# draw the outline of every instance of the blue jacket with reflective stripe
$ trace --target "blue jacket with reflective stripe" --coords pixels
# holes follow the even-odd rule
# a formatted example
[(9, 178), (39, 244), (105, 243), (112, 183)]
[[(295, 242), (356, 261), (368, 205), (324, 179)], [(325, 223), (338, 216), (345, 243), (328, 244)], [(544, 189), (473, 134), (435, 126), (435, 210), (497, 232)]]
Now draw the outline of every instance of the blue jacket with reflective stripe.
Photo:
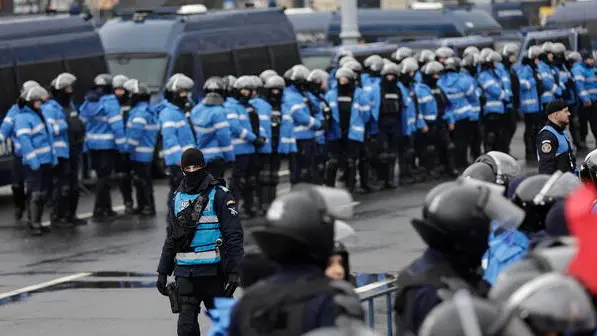
[[(363, 142), (365, 137), (365, 124), (367, 120), (369, 120), (371, 108), (366, 99), (361, 88), (356, 88), (353, 95), (349, 128), (348, 138), (355, 141)], [(327, 140), (331, 141), (340, 140), (342, 136), (342, 131), (340, 125), (340, 118), (337, 98), (338, 98), (336, 89), (332, 89), (326, 93), (326, 100), (329, 102), (332, 113), (332, 117), (327, 135)]]
[(465, 94), (470, 91), (470, 87), (471, 83), (468, 83), (461, 80), (462, 76), (456, 72), (447, 72), (438, 78), (437, 84), (445, 94), (450, 104), (446, 108), (446, 112), (450, 113), (454, 116), (454, 120), (457, 121), (468, 119), (471, 111), (471, 106)]
[(40, 116), (28, 107), (24, 107), (16, 116), (15, 123), (15, 132), (21, 145), (23, 164), (28, 166), (32, 169), (37, 169), (44, 164), (57, 164), (57, 159), (52, 145), (54, 140), (52, 131), (52, 125), (48, 122), (44, 123)]
[(421, 71), (420, 70), (415, 73), (414, 79), (416, 83), (423, 83), (423, 76)]
[(159, 121), (162, 138), (162, 150), (161, 155), (163, 155), (166, 165), (171, 166), (180, 164), (182, 154), (186, 149), (195, 147), (195, 140), (190, 126), (183, 110), (177, 106), (166, 101), (163, 108), (159, 113)]
[[(222, 235), (220, 229), (220, 223), (214, 207), (214, 200), (217, 189), (213, 187), (208, 196), (208, 202), (197, 224), (195, 233), (190, 245), (192, 252), (186, 253), (177, 253), (175, 261), (177, 265), (217, 264), (221, 261), (218, 243), (218, 239), (221, 246)], [(174, 197), (174, 215), (176, 215), (181, 211), (189, 206), (200, 194), (193, 195), (180, 192), (177, 192)]]
[[(318, 96), (312, 93), (314, 100), (313, 102), (314, 106), (317, 110), (316, 114), (320, 117), (319, 121), (323, 126), (323, 121), (325, 118), (324, 109), (328, 108), (327, 101), (326, 101), (323, 93)], [(326, 131), (322, 128), (318, 128), (314, 133), (316, 142), (321, 145), (326, 144)]]
[(253, 144), (257, 137), (253, 132), (246, 108), (236, 99), (228, 97), (224, 105), (226, 109), (227, 117), (230, 127), (235, 155), (246, 155), (255, 153), (255, 148)]
[(589, 67), (582, 61), (574, 64), (572, 68), (572, 74), (576, 89), (576, 93), (581, 101), (584, 103), (590, 101), (597, 102), (597, 78), (593, 68)]
[[(322, 118), (321, 111), (318, 111), (319, 107), (319, 103), (315, 97), (311, 93), (307, 93), (307, 98), (302, 95), (294, 85), (292, 85), (284, 89), (282, 100), (290, 112), (295, 124), (293, 133), (296, 140), (301, 140), (314, 139), (316, 130), (321, 128), (321, 120)], [(314, 108), (313, 115), (308, 105), (309, 100)]]
[(461, 71), (460, 73), (463, 81), (465, 81), (469, 87), (468, 91), (465, 94), (467, 100), (471, 106), (469, 116), (471, 121), (478, 121), (480, 117), (481, 109), (480, 102), (480, 98), (482, 94), (482, 91), (476, 79), (469, 73), (465, 71)]
[(479, 73), (477, 79), (482, 88), (485, 99), (485, 104), (483, 107), (483, 111), (484, 115), (491, 113), (501, 114), (505, 113), (505, 107), (504, 105), (505, 101), (509, 99), (508, 94), (501, 83), (501, 79), (496, 71), (489, 69)]
[(133, 106), (129, 112), (126, 131), (131, 161), (142, 162), (152, 162), (153, 158), (159, 130), (159, 122), (157, 114), (147, 102), (141, 102)]
[(207, 163), (211, 162), (215, 159), (219, 158), (223, 159), (227, 162), (231, 162), (235, 159), (230, 128), (230, 124), (227, 118), (227, 112), (223, 105), (206, 105), (202, 102), (194, 107), (191, 113), (191, 120), (196, 136), (197, 142), (197, 146), (203, 153)]
[[(570, 149), (569, 146), (569, 141), (568, 136), (566, 131), (562, 134), (558, 132), (550, 125), (545, 125), (539, 132), (546, 130), (553, 134), (556, 138), (558, 141), (558, 148), (556, 149), (556, 153), (555, 155), (556, 157), (563, 154), (568, 155)], [(536, 144), (539, 148), (542, 144)], [(537, 155), (539, 158), (539, 155), (537, 151)]]
[(498, 63), (497, 65), (496, 72), (498, 75), (501, 81), (503, 88), (506, 92), (506, 94), (508, 98), (508, 102), (505, 107), (511, 108), (512, 106), (512, 96), (513, 96), (509, 70), (505, 67), (503, 63)]
[(568, 85), (572, 79), (572, 74), (565, 65), (562, 65), (561, 68), (554, 66), (554, 68), (558, 75), (560, 82), (560, 86), (562, 90), (565, 100), (566, 98), (566, 103), (571, 104), (576, 104), (577, 98), (576, 100), (576, 95), (574, 85)]
[[(277, 111), (280, 113), (281, 122), (280, 120), (279, 142), (277, 146), (277, 153), (282, 154), (289, 154), (297, 152), (297, 148), (296, 141), (293, 134), (294, 123), (289, 109), (287, 105), (281, 104), (281, 111)], [(268, 102), (269, 108), (271, 111), (270, 115), (276, 112), (272, 110), (274, 109)]]
[(534, 74), (533, 70), (530, 65), (521, 65), (515, 68), (517, 75), (519, 79), (520, 87), (519, 98), (520, 96), (520, 104), (519, 111), (526, 114), (531, 113), (538, 113), (541, 111), (539, 99), (537, 89), (537, 85)]
[(20, 113), (20, 109), (17, 104), (13, 104), (8, 111), (2, 122), (0, 126), (0, 141), (4, 142), (10, 137), (12, 141), (13, 150), (16, 157), (21, 157), (21, 146), (16, 135), (16, 132), (14, 131), (15, 121), (17, 114)]
[(378, 122), (379, 118), (379, 111), (381, 103), (380, 94), (380, 86), (379, 81), (363, 87), (363, 94), (370, 107), (370, 116), (366, 123), (366, 133), (369, 135), (376, 135), (380, 133)]
[(56, 100), (51, 99), (42, 105), (42, 110), (48, 123), (52, 125), (54, 140), (53, 144), (56, 155), (59, 158), (69, 158), (68, 124), (66, 117), (67, 112), (64, 109)]
[[(419, 109), (419, 115), (418, 119), (427, 122), (436, 122), (438, 115), (438, 110), (436, 101), (434, 97), (431, 89), (426, 84), (420, 83), (416, 83), (414, 86), (417, 102)], [(444, 115), (444, 120), (448, 120), (449, 116)]]
[[(407, 136), (412, 134), (416, 129), (416, 124), (417, 114), (416, 107), (413, 100), (415, 95), (401, 83), (397, 83), (397, 86), (400, 91), (400, 94), (402, 98), (402, 109), (400, 112), (400, 125), (396, 125), (396, 131), (401, 130), (403, 134)], [(367, 100), (371, 110), (369, 119), (370, 121), (368, 127), (371, 134), (376, 134), (380, 133), (379, 125), (380, 111), (382, 103), (381, 90), (380, 86), (375, 86), (365, 97)], [(424, 121), (420, 120), (419, 125)]]
[(256, 153), (265, 154), (269, 154), (272, 152), (271, 141), (272, 132), (271, 125), (271, 106), (263, 98), (259, 97), (255, 97), (250, 100), (250, 104), (254, 106), (255, 109), (259, 116), (260, 131), (260, 135), (266, 138), (265, 144), (260, 148), (256, 148)]
[[(80, 108), (80, 115), (86, 123), (86, 138), (85, 140), (86, 148), (92, 150), (101, 150), (118, 149), (119, 152), (123, 153), (127, 152), (127, 146), (124, 129), (124, 123), (120, 111), (120, 106), (115, 95), (111, 94), (109, 95), (104, 95), (97, 101), (90, 101), (86, 99)], [(97, 94), (93, 92), (89, 94)]]
[(556, 99), (556, 95), (558, 98), (562, 93), (559, 83), (556, 83), (551, 67), (542, 61), (541, 60), (537, 66), (537, 71), (538, 75), (542, 82), (543, 86), (543, 93), (541, 96), (541, 103), (546, 104)]
[(515, 230), (505, 231), (498, 234), (493, 230), (490, 235), (489, 240), (489, 248), (482, 259), (483, 259), (484, 268), (485, 270), (483, 278), (488, 282), (493, 285), (497, 279), (498, 275), (506, 268), (512, 264), (522, 259), (527, 253), (530, 242), (529, 238), (522, 232)]

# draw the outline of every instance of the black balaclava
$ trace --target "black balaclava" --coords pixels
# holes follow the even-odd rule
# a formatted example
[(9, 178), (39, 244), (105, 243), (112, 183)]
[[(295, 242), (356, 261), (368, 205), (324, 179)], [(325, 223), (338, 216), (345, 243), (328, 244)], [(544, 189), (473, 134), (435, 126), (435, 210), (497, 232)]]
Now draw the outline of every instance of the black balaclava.
[(408, 87), (413, 82), (414, 78), (415, 77), (410, 76), (410, 74), (408, 73), (404, 73), (399, 76), (399, 80), (404, 86)]
[(356, 87), (355, 82), (354, 80), (350, 80), (348, 84), (342, 85), (338, 82), (337, 84), (338, 92), (338, 96), (347, 96), (352, 97), (355, 89)]
[(395, 92), (398, 90), (397, 83), (398, 79), (396, 75), (392, 80), (388, 80), (387, 76), (383, 76), (381, 82), (381, 84), (383, 92)]
[(551, 63), (548, 58), (548, 53), (542, 53), (539, 57), (539, 59), (548, 65), (552, 65), (552, 61)]
[(170, 97), (168, 97), (171, 104), (175, 105), (181, 109), (184, 109), (187, 102), (188, 101), (186, 96), (182, 96), (178, 93), (180, 92), (171, 92), (171, 93)]
[[(205, 167), (206, 165), (203, 153), (199, 149), (193, 148), (188, 148), (182, 155), (181, 162), (181, 166), (183, 170), (183, 188), (184, 192), (188, 193), (193, 194), (199, 193), (205, 186), (203, 185), (205, 180), (209, 175), (208, 171)], [(192, 166), (193, 165), (204, 167), (196, 171), (190, 173), (184, 172), (184, 167)]]
[(313, 93), (313, 94), (317, 96), (321, 94), (322, 92), (321, 86), (321, 82), (310, 82), (309, 85), (309, 91)]
[(113, 89), (111, 85), (96, 85), (94, 89), (103, 95), (111, 94), (113, 93)]
[(509, 61), (510, 55), (506, 55), (503, 57), (502, 64), (506, 67), (504, 68), (509, 69), (511, 68), (513, 64)]
[(127, 91), (125, 90), (124, 94), (121, 96), (115, 94), (120, 105), (122, 106), (127, 105), (130, 103), (129, 99), (129, 95)]
[(559, 68), (561, 68), (566, 65), (566, 61), (565, 56), (564, 54), (554, 54), (554, 65), (558, 67)]
[(72, 94), (73, 93), (69, 93), (64, 90), (60, 90), (53, 88), (51, 88), (51, 93), (53, 97), (61, 106), (65, 107), (69, 107), (71, 102)]
[(279, 92), (276, 94), (274, 94), (272, 89), (267, 89), (266, 96), (267, 100), (270, 104), (271, 105), (275, 107), (280, 107), (282, 102), (283, 89), (277, 89)]
[[(238, 93), (238, 99), (243, 105), (249, 104), (249, 100), (253, 97), (251, 97), (251, 93), (248, 94), (250, 95), (242, 95), (240, 91), (241, 91), (239, 88)], [(251, 92), (253, 91), (249, 89), (248, 89), (246, 89), (250, 91)]]
[(429, 87), (434, 88), (437, 86), (437, 80), (439, 79), (434, 78), (433, 75), (429, 74), (423, 74), (422, 78), (424, 83), (429, 86)]
[(146, 94), (132, 94), (129, 101), (131, 106), (133, 107), (142, 102), (149, 102), (150, 100), (150, 95)]

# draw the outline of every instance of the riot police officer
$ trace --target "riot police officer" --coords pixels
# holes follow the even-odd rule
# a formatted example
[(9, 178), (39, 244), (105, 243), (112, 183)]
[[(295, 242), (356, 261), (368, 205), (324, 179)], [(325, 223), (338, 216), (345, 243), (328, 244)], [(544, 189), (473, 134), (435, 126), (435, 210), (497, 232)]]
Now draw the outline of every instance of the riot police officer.
[(504, 149), (506, 153), (510, 153), (510, 145), (516, 131), (518, 118), (518, 111), (520, 107), (520, 84), (515, 65), (520, 49), (515, 43), (507, 43), (502, 50), (502, 63), (497, 68), (503, 70), (502, 76), (505, 87), (510, 91), (511, 97), (510, 104), (506, 105), (507, 119), (506, 128), (503, 135), (507, 138), (504, 143)]
[[(22, 217), (26, 208), (27, 201), (25, 195), (25, 180), (22, 155), (21, 154), (21, 148), (15, 130), (14, 132), (15, 119), (20, 110), (19, 103), (17, 102), (8, 110), (0, 126), (0, 143), (5, 143), (10, 138), (12, 142), (12, 160), (11, 171), (12, 183), (11, 188), (13, 196), (13, 200), (15, 207), (15, 219), (19, 221)], [(32, 81), (27, 81), (22, 86), (21, 93), (31, 88), (39, 85), (39, 83)], [(20, 96), (17, 100), (21, 100)], [(20, 105), (24, 105), (22, 101)]]
[(576, 159), (567, 132), (564, 130), (569, 123), (570, 113), (567, 104), (562, 100), (558, 99), (549, 103), (546, 107), (545, 111), (547, 115), (548, 121), (538, 134), (537, 138), (538, 154), (538, 170), (540, 174), (551, 174), (558, 170), (565, 172), (576, 172)]
[(553, 72), (550, 64), (553, 59), (552, 46), (554, 45), (550, 42), (548, 43), (544, 43), (541, 47), (535, 46), (529, 48), (529, 56), (538, 55), (535, 61), (531, 66), (535, 65), (536, 73), (542, 83), (541, 102), (544, 112), (548, 103), (562, 96), (562, 92), (559, 81), (554, 70)]
[(275, 334), (297, 336), (321, 327), (332, 327), (348, 319), (363, 320), (363, 312), (357, 297), (349, 284), (341, 280), (333, 281), (325, 277), (324, 272), (334, 248), (334, 236), (337, 219), (349, 218), (352, 214), (351, 197), (345, 191), (310, 185), (306, 185), (276, 199), (268, 211), (266, 223), (255, 228), (252, 233), (258, 246), (268, 258), (281, 264), (281, 270), (271, 277), (247, 289), (238, 303), (233, 309), (229, 331), (229, 336), (264, 334)]
[[(131, 165), (129, 161), (129, 153), (127, 148), (126, 152), (120, 150), (118, 155), (115, 159), (114, 165), (116, 173), (118, 177), (118, 184), (123, 200), (125, 208), (125, 214), (130, 215), (135, 213), (132, 195), (131, 174)], [(129, 94), (124, 87), (125, 82), (129, 80), (129, 78), (120, 74), (113, 77), (112, 82), (112, 87), (120, 108), (120, 112), (122, 119), (127, 122), (130, 109)], [(124, 124), (126, 129), (126, 122)]]
[(468, 81), (472, 83), (476, 94), (467, 96), (468, 100), (471, 105), (471, 109), (469, 119), (468, 131), (470, 132), (470, 156), (474, 159), (481, 155), (482, 136), (481, 125), (479, 121), (481, 114), (481, 100), (482, 92), (481, 88), (476, 80), (478, 54), (472, 53), (463, 56), (461, 64), (461, 75)]
[(223, 181), (226, 169), (226, 165), (233, 163), (235, 158), (230, 129), (230, 125), (227, 119), (227, 114), (224, 106), (225, 100), (225, 83), (220, 77), (210, 77), (205, 82), (203, 88), (205, 95), (203, 99), (198, 105), (194, 107), (191, 113), (191, 121), (197, 141), (197, 146), (204, 154), (207, 165), (207, 169), (212, 176)]
[[(321, 113), (321, 129), (315, 131), (315, 135), (317, 144), (317, 149), (315, 159), (315, 176), (314, 183), (319, 184), (323, 184), (324, 180), (325, 166), (328, 156), (326, 142), (326, 133), (329, 128), (331, 117), (331, 110), (329, 104), (325, 98), (328, 86), (327, 80), (329, 76), (328, 73), (320, 69), (313, 69), (307, 78), (310, 85), (310, 92), (316, 99), (317, 104)], [(374, 80), (371, 76), (370, 80)]]
[(118, 100), (113, 93), (112, 82), (112, 76), (105, 74), (101, 74), (95, 77), (93, 89), (86, 95), (85, 100), (80, 109), (81, 115), (86, 121), (86, 145), (90, 152), (92, 164), (97, 176), (93, 217), (94, 221), (101, 222), (113, 218), (117, 215), (112, 209), (112, 205), (110, 193), (110, 175), (122, 153), (127, 153), (127, 147), (123, 121)]
[(72, 98), (76, 77), (69, 73), (62, 73), (51, 82), (50, 89), (52, 98), (44, 104), (43, 108), (47, 121), (54, 125), (54, 140), (53, 145), (59, 164), (53, 168), (53, 190), (54, 206), (51, 217), (53, 222), (63, 222), (73, 226), (86, 224), (86, 221), (76, 217), (79, 193), (79, 182), (78, 177), (80, 157), (85, 136), (85, 127), (73, 106)]
[(412, 225), (428, 246), (423, 255), (408, 266), (400, 274), (397, 281), (398, 292), (395, 300), (396, 324), (399, 333), (405, 335), (416, 334), (428, 313), (441, 301), (438, 290), (452, 288), (452, 284), (467, 288), (481, 296), (485, 295), (489, 288), (480, 275), (481, 258), (487, 249), (491, 222), (500, 223), (504, 220), (519, 223), (524, 217), (524, 212), (512, 204), (498, 192), (486, 185), (472, 184), (469, 180), (461, 179), (455, 182), (449, 182), (438, 185), (428, 193), (423, 205), (423, 219), (413, 219)]
[(542, 83), (537, 77), (536, 69), (533, 65), (539, 55), (540, 51), (537, 47), (531, 47), (524, 57), (521, 65), (516, 68), (518, 79), (519, 77), (520, 88), (519, 95), (520, 101), (519, 110), (523, 113), (525, 125), (524, 138), (526, 158), (527, 161), (537, 161), (537, 142), (536, 144), (537, 135), (544, 121), (545, 116), (542, 112), (540, 97), (543, 88)]
[(214, 298), (222, 296), (231, 297), (240, 283), (239, 264), (243, 254), (243, 243), (244, 235), (232, 193), (211, 176), (207, 170), (205, 160), (201, 151), (195, 148), (189, 148), (182, 154), (181, 165), (184, 176), (173, 197), (173, 203), (169, 205), (168, 228), (157, 271), (158, 275), (157, 288), (161, 294), (168, 295), (167, 282), (168, 275), (175, 274), (179, 305), (178, 336), (199, 335), (198, 317), (201, 303), (208, 309), (214, 308)]
[(130, 79), (122, 86), (130, 96), (128, 100), (130, 104), (131, 108), (128, 114), (127, 127), (127, 140), (129, 147), (129, 160), (131, 164), (132, 178), (132, 182), (136, 190), (137, 207), (134, 212), (142, 216), (155, 216), (156, 212), (152, 178), (152, 166), (159, 127), (159, 121), (157, 113), (149, 104), (151, 93), (147, 85), (135, 79)]
[(382, 58), (378, 55), (372, 55), (364, 60), (363, 65), (365, 69), (365, 73), (361, 76), (364, 87), (369, 86), (375, 84), (379, 84), (381, 75), (380, 73), (383, 67), (384, 63)]
[(435, 50), (435, 60), (445, 65), (446, 60), (455, 56), (455, 53), (453, 49), (449, 47), (441, 47)]
[(580, 53), (583, 61), (577, 61), (572, 68), (572, 73), (574, 77), (574, 82), (577, 94), (579, 99), (582, 104), (579, 108), (579, 114), (580, 126), (579, 128), (581, 148), (586, 146), (585, 140), (588, 133), (588, 128), (587, 124), (591, 123), (591, 129), (594, 135), (597, 130), (597, 117), (595, 111), (595, 104), (597, 104), (597, 76), (593, 70), (594, 64), (594, 57), (591, 52), (584, 50)]
[(42, 112), (42, 104), (44, 99), (49, 96), (48, 92), (40, 86), (35, 86), (22, 92), (19, 103), (20, 110), (15, 119), (15, 132), (21, 145), (21, 150), (25, 171), (27, 200), (29, 201), (28, 210), (28, 223), (32, 235), (40, 235), (45, 231), (49, 231), (50, 223), (42, 223), (43, 210), (52, 182), (52, 166), (58, 163), (53, 147), (54, 125), (47, 120)]
[(485, 152), (494, 151), (494, 150), (506, 152), (506, 142), (509, 141), (509, 134), (504, 134), (508, 127), (508, 116), (506, 113), (506, 107), (511, 101), (510, 93), (502, 78), (502, 73), (498, 70), (498, 66), (502, 60), (501, 56), (498, 52), (492, 51), (483, 62), (481, 65), (481, 72), (477, 75), (477, 79), (483, 90), (484, 103), (483, 108), (484, 142)]
[(194, 85), (194, 81), (182, 74), (174, 74), (168, 81), (165, 86), (166, 98), (162, 103), (161, 111), (159, 108), (158, 113), (162, 139), (162, 152), (164, 160), (168, 170), (170, 189), (168, 200), (168, 204), (171, 204), (174, 191), (178, 188), (183, 176), (180, 166), (181, 155), (186, 149), (195, 147), (195, 139), (190, 125), (185, 114), (184, 108), (187, 103), (187, 97)]

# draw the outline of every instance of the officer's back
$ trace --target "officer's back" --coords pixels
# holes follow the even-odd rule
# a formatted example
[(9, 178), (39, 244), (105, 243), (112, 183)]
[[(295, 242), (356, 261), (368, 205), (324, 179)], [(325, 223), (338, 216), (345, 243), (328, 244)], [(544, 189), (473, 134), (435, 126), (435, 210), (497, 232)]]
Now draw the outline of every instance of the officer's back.
[[(328, 218), (342, 216), (341, 209), (326, 209), (321, 213), (321, 204), (345, 204), (349, 209), (351, 198), (347, 192), (324, 187), (309, 186), (304, 188), (300, 188), (276, 199), (268, 211), (266, 224), (255, 229), (252, 233), (258, 246), (269, 259), (277, 261), (281, 266), (281, 270), (270, 278), (261, 281), (247, 289), (233, 311), (229, 332), (230, 336), (239, 335), (300, 335), (318, 328), (335, 326), (337, 318), (341, 316), (354, 319), (362, 320), (363, 314), (358, 298), (349, 284), (343, 281), (333, 281), (325, 278), (324, 271), (334, 246), (334, 220)], [(335, 202), (325, 202), (328, 197), (334, 198)]]

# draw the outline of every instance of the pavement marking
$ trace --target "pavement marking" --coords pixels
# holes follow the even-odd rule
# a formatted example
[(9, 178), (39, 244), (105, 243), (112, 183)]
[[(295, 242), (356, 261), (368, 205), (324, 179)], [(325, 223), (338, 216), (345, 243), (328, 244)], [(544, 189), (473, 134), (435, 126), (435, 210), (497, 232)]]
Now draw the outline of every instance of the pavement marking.
[(0, 300), (1, 300), (15, 296), (25, 293), (39, 290), (45, 288), (72, 281), (85, 277), (92, 275), (94, 273), (85, 272), (81, 272), (83, 273), (78, 273), (67, 276), (62, 277), (48, 281), (36, 284), (0, 294)]
[[(93, 215), (93, 213), (91, 212), (87, 212), (83, 213), (77, 214), (78, 218), (85, 219), (91, 218)], [(112, 210), (118, 212), (118, 211), (122, 211), (126, 208), (125, 207), (124, 205), (120, 205), (112, 208)], [(49, 221), (44, 221), (42, 224), (42, 226), (46, 226), (50, 225), (51, 222)]]

